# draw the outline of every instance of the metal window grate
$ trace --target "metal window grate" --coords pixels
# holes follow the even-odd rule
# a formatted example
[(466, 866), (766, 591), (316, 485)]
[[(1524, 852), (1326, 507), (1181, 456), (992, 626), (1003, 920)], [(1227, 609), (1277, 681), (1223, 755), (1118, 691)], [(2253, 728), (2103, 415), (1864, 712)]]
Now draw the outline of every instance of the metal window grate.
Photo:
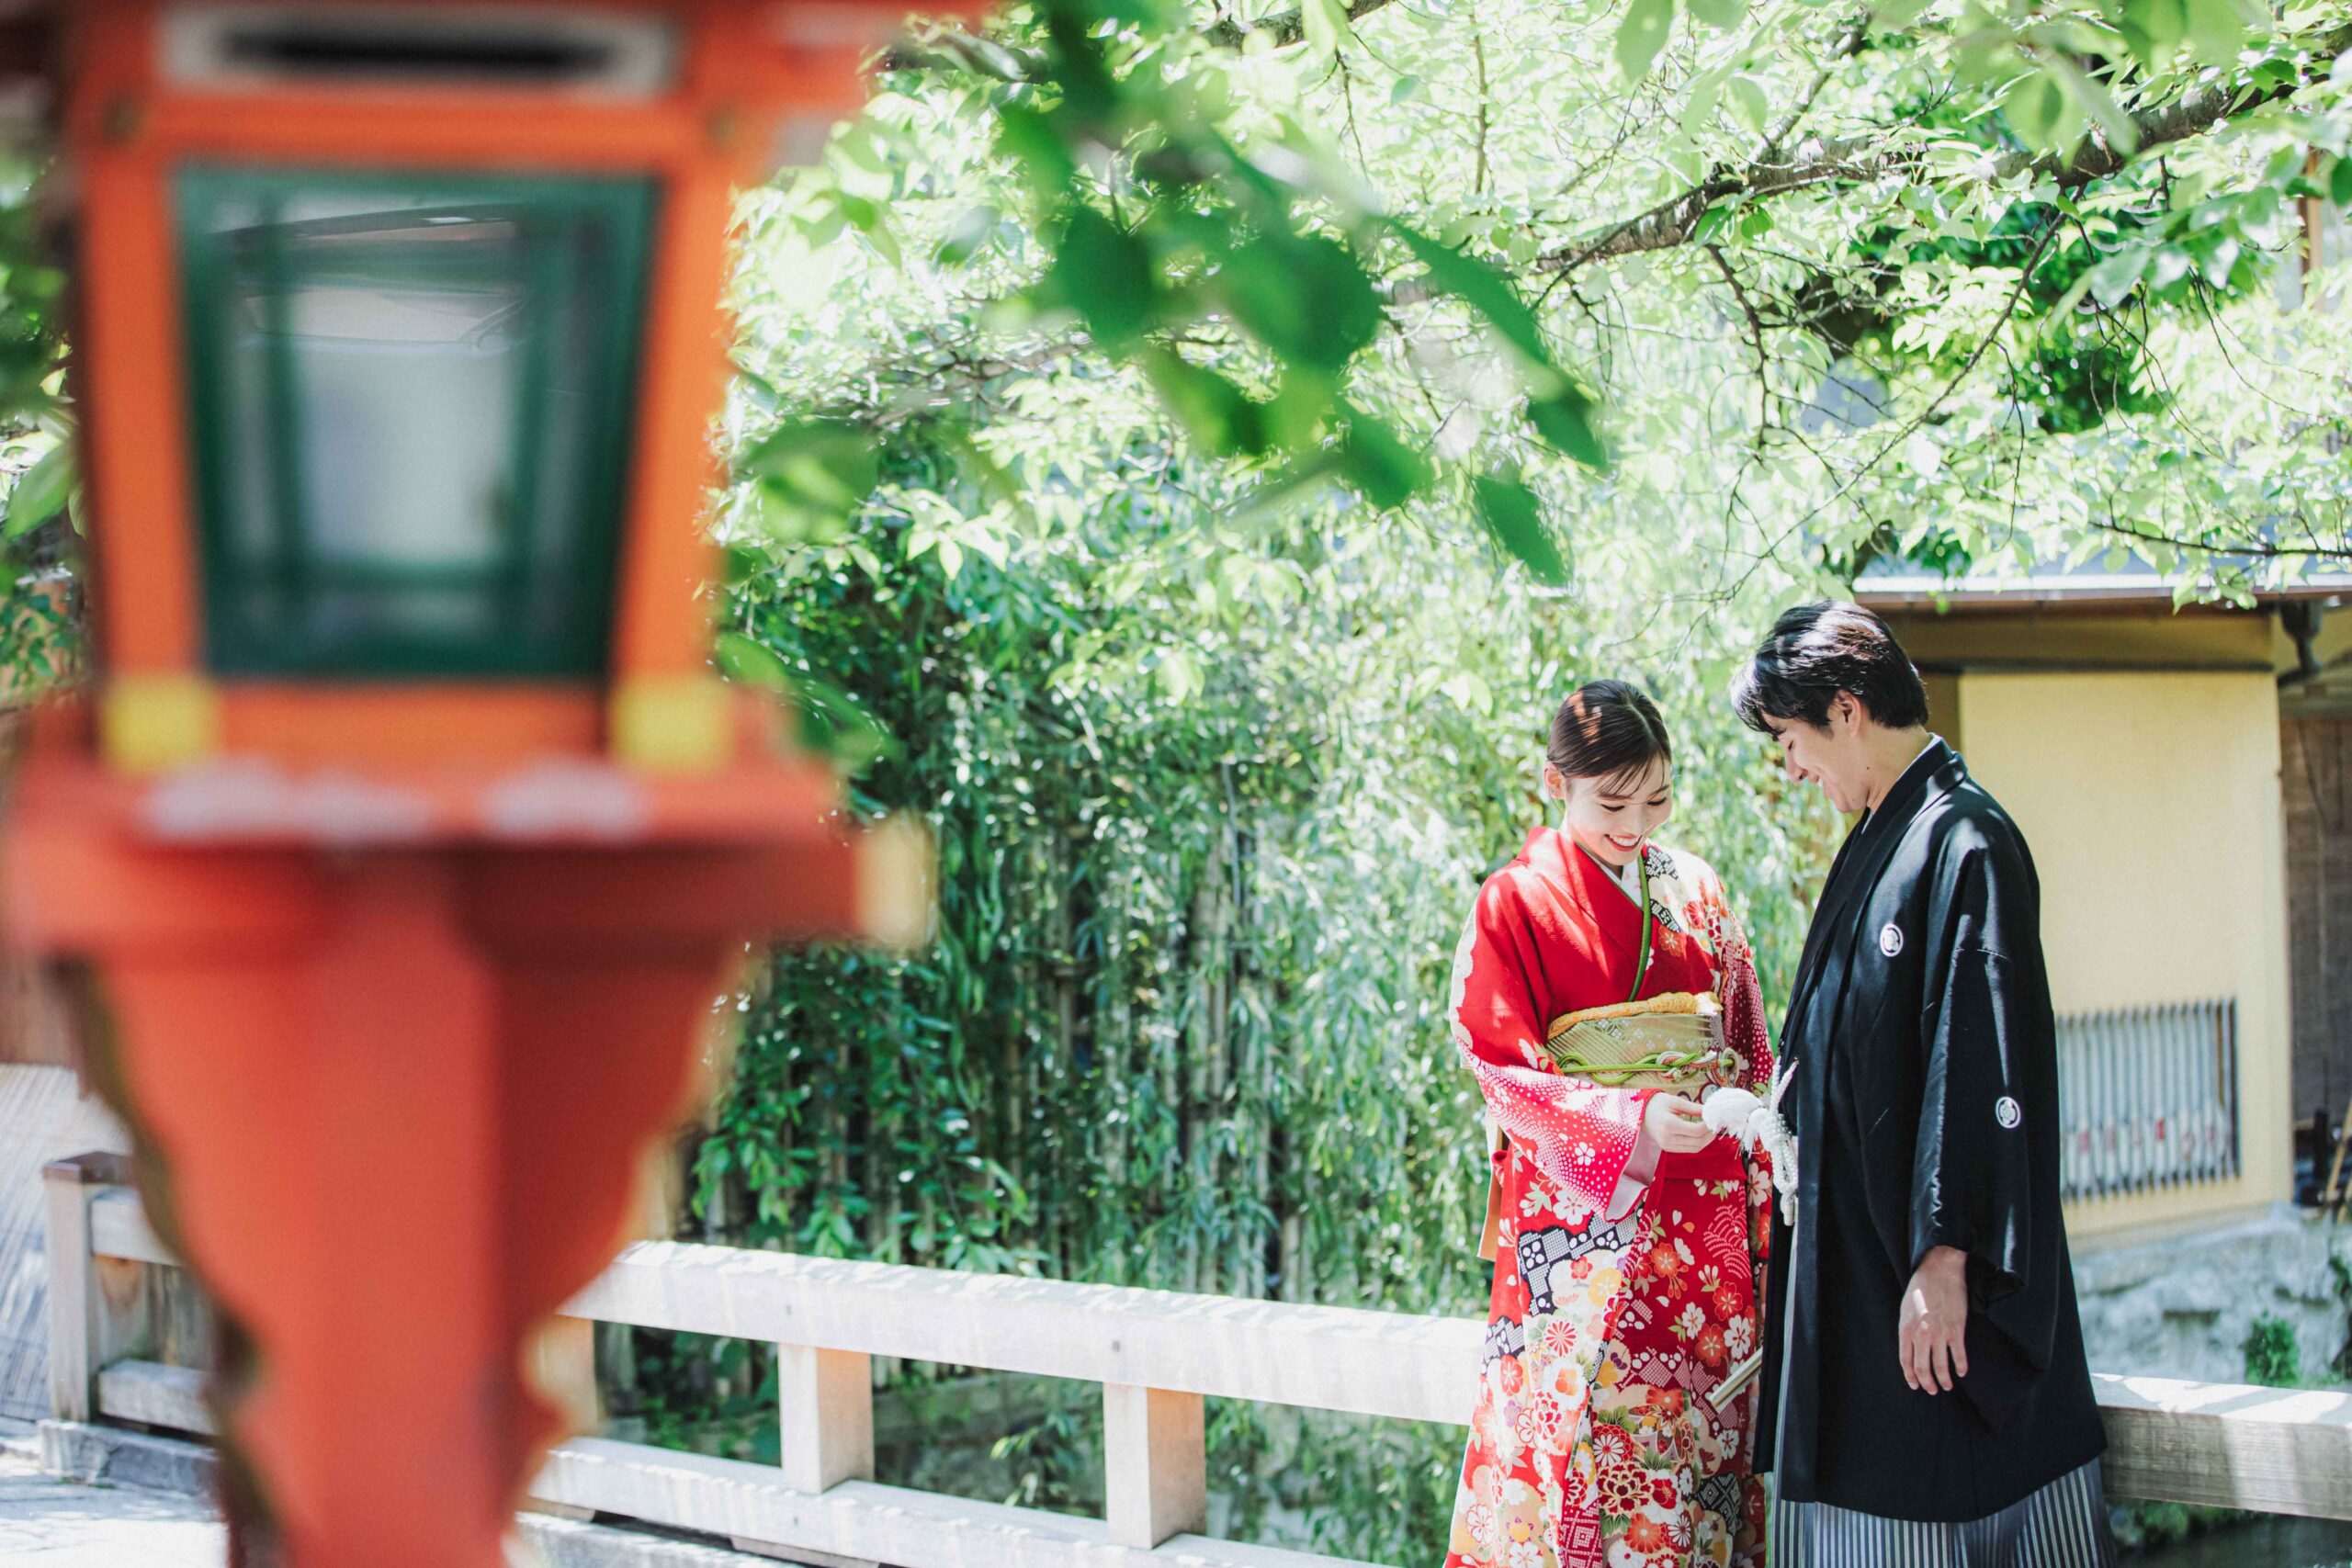
[(2239, 1171), (2240, 1133), (2237, 1111), (2237, 1018), (2233, 998), (2074, 1015), (2057, 1020), (2062, 1117), (2065, 1127), (2061, 1185), (2067, 1200), (2145, 1191), (2233, 1178)]

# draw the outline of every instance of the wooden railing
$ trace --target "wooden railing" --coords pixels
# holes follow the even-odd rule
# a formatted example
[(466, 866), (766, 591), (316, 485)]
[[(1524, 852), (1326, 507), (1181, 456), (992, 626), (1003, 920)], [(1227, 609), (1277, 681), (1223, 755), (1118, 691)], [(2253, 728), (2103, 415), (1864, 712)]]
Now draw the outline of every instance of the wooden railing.
[[(805, 1562), (853, 1562), (913, 1568), (1082, 1568), (1175, 1562), (1247, 1568), (1310, 1568), (1332, 1559), (1207, 1538), (1204, 1399), (1215, 1396), (1425, 1421), (1464, 1421), (1484, 1337), (1480, 1322), (1066, 1283), (671, 1243), (632, 1246), (567, 1311), (580, 1318), (762, 1340), (779, 1347), (782, 1463), (771, 1467), (592, 1438), (558, 1448), (532, 1489), (545, 1506), (728, 1537), (741, 1547)], [(870, 1359), (877, 1355), (1099, 1382), (1104, 1391), (1106, 1509), (1102, 1521), (970, 1501), (875, 1483)], [(2352, 1518), (2352, 1395), (2101, 1375), (2096, 1380), (2110, 1440), (2105, 1473), (2111, 1495)], [(98, 1270), (172, 1265), (127, 1189), (107, 1184), (107, 1168), (70, 1159), (51, 1167), (52, 1350), (57, 1416), (209, 1431), (195, 1373), (119, 1356), (107, 1345)]]
[(2233, 1178), (2239, 1170), (2236, 1005), (2232, 998), (2068, 1015), (2056, 1021), (2064, 1136), (2061, 1187), (2066, 1200), (2142, 1191)]

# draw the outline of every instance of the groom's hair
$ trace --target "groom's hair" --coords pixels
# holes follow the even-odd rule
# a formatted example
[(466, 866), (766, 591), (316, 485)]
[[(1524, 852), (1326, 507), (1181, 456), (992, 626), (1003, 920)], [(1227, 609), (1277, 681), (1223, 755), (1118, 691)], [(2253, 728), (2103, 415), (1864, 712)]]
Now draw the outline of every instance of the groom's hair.
[(1838, 694), (1850, 694), (1880, 726), (1898, 729), (1928, 723), (1929, 705), (1920, 678), (1886, 624), (1870, 610), (1850, 602), (1817, 602), (1784, 611), (1749, 663), (1735, 677), (1731, 697), (1741, 720), (1751, 728), (1770, 734), (1770, 721), (1801, 722), (1817, 729), (1826, 727), (1829, 709)]

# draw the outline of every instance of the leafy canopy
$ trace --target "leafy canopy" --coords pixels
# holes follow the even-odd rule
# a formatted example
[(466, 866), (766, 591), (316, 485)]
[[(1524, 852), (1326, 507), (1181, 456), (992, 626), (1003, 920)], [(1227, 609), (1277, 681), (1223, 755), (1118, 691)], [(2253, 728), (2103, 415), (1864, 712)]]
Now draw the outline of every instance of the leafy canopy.
[(2340, 319), (2299, 304), (2303, 250), (2352, 200), (2345, 97), (2352, 7), (2152, 0), (2086, 7), (1900, 3), (1849, 10), (1792, 0), (1458, 6), (1333, 0), (1245, 19), (1143, 1), (1048, 0), (1006, 11), (985, 37), (940, 28), (889, 53), (874, 110), (762, 217), (842, 267), (844, 243), (928, 296), (830, 411), (865, 429), (944, 414), (1071, 355), (1139, 373), (1198, 456), (1255, 475), (1260, 505), (1336, 482), (1373, 507), (1472, 516), (1543, 585), (1566, 582), (1572, 525), (1649, 464), (1674, 464), (1683, 502), (1723, 517), (1729, 560), (1797, 549), (1834, 562), (1936, 533), (1960, 559), (2136, 548), (2199, 593), (2241, 593), (2262, 575), (2346, 551), (2341, 475), (2290, 497), (2253, 445), (2285, 462), (2339, 425)]
[[(1476, 885), (1541, 817), (1533, 764), (1551, 705), (1579, 679), (1624, 674), (1657, 693), (1678, 742), (1678, 814), (1667, 835), (1724, 873), (1778, 988), (1820, 873), (1818, 806), (1790, 794), (1723, 709), (1724, 679), (1771, 612), (1890, 549), (1955, 565), (2135, 547), (2204, 593), (2237, 592), (2343, 546), (2343, 315), (2302, 303), (2304, 220), (2340, 234), (2345, 9), (2189, 22), (2089, 12), (1327, 0), (1266, 15), (1047, 6), (1006, 10), (984, 33), (931, 28), (889, 55), (872, 109), (743, 212), (741, 391), (729, 420), (729, 668), (798, 691), (813, 733), (862, 761), (861, 807), (924, 813), (942, 845), (939, 941), (915, 961), (779, 956), (748, 994), (737, 1088), (700, 1154), (702, 1214), (719, 1235), (792, 1247), (1413, 1310), (1476, 1311), (1481, 1282), (1466, 1245), (1483, 1179), (1475, 1099), (1443, 1019), (1454, 941)], [(1310, 1508), (1318, 1545), (1380, 1562), (1442, 1554), (1458, 1433), (1281, 1432), (1237, 1410), (1212, 1439), (1217, 1483), (1249, 1509)], [(1023, 1434), (1050, 1499), (1092, 1439)]]

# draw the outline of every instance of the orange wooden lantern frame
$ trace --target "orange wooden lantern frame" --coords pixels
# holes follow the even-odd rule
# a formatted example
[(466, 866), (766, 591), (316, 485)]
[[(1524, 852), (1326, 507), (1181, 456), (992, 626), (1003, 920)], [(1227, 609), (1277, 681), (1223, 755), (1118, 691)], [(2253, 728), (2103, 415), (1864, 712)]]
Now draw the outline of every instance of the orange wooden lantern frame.
[[(521, 1358), (560, 1306), (606, 1262), (627, 1216), (633, 1161), (695, 1092), (711, 998), (755, 937), (911, 939), (928, 915), (921, 853), (905, 833), (845, 831), (831, 771), (776, 746), (771, 709), (732, 700), (707, 670), (709, 428), (724, 397), (732, 191), (763, 169), (786, 116), (830, 116), (856, 99), (858, 55), (892, 8), (752, 0), (498, 0), (503, 11), (658, 18), (681, 46), (669, 91), (591, 101), (515, 87), (193, 85), (161, 66), (163, 31), (198, 0), (74, 0), (58, 38), (65, 136), (82, 220), (76, 385), (84, 405), (100, 655), (96, 712), (60, 706), (36, 723), (0, 850), (0, 881), (11, 938), (40, 955), (89, 962), (104, 984), (114, 1028), (92, 1045), (102, 1083), (138, 1136), (151, 1213), (251, 1340), (254, 1363), (215, 1392), (238, 1525), (275, 1536), (295, 1568), (489, 1568), (531, 1464), (562, 1423), (524, 1377)], [(173, 175), (188, 162), (239, 167), (650, 176), (660, 191), (608, 662), (604, 681), (364, 682), (216, 678), (208, 666)], [(386, 12), (458, 14), (446, 0), (370, 0)]]
[[(764, 177), (786, 117), (832, 117), (858, 101), (857, 52), (899, 16), (888, 5), (779, 5), (771, 0), (629, 0), (600, 10), (670, 22), (682, 44), (674, 90), (657, 97), (587, 101), (537, 87), (188, 85), (162, 69), (164, 0), (78, 0), (64, 17), (65, 142), (81, 187), (82, 255), (77, 383), (91, 412), (85, 463), (100, 530), (93, 542), (99, 640), (107, 668), (100, 735), (111, 761), (150, 773), (220, 751), (343, 760), (413, 757), (420, 744), (477, 755), (608, 750), (617, 761), (669, 769), (719, 766), (731, 748), (707, 672), (709, 543), (680, 520), (700, 515), (717, 479), (707, 431), (729, 374), (727, 316), (733, 191)], [(423, 682), (363, 689), (293, 682), (215, 682), (205, 670), (183, 306), (171, 198), (171, 172), (193, 159), (256, 165), (650, 176), (660, 189), (608, 682), (603, 690), (577, 682)], [(421, 12), (430, 0), (391, 0)]]

